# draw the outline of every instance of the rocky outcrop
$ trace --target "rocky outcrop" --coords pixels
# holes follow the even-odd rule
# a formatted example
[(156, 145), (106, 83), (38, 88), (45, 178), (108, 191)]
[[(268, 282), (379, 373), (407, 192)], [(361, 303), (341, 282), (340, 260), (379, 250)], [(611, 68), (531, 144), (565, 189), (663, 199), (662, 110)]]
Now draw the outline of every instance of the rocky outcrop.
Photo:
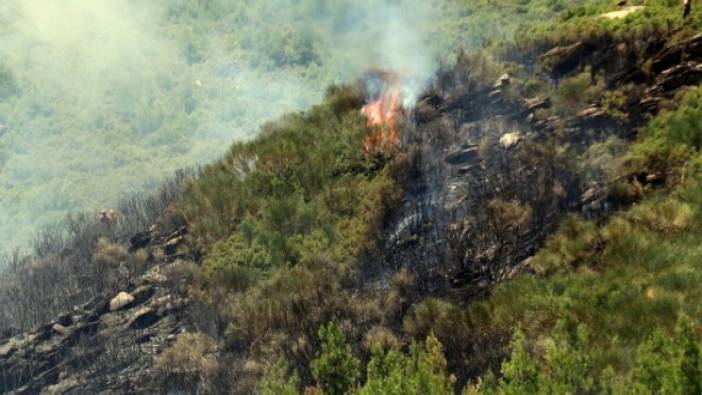
[(692, 59), (702, 59), (702, 32), (684, 41), (669, 47), (663, 50), (654, 57), (653, 57), (651, 65), (651, 71), (657, 74), (685, 62), (686, 61)]
[(177, 334), (188, 329), (181, 318), (191, 302), (187, 297), (176, 295), (165, 284), (165, 278), (156, 274), (168, 270), (168, 266), (154, 266), (135, 286), (117, 294), (76, 307), (73, 311), (63, 314), (53, 321), (29, 333), (0, 340), (0, 393), (21, 394), (143, 393), (153, 393), (157, 387), (154, 383), (153, 358), (173, 341)]
[(583, 41), (579, 41), (571, 45), (555, 47), (545, 53), (541, 57), (541, 62), (549, 67), (550, 72), (557, 75), (563, 75), (568, 73), (582, 64), (582, 59), (586, 56), (590, 55), (596, 48), (593, 44)]

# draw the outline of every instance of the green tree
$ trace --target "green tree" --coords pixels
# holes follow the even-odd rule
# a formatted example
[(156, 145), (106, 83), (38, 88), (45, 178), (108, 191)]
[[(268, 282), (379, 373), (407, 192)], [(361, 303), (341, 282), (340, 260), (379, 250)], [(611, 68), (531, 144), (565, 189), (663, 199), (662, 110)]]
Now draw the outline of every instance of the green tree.
[(499, 388), (501, 392), (508, 395), (513, 394), (532, 394), (538, 392), (538, 377), (539, 371), (536, 363), (528, 351), (526, 345), (526, 339), (522, 329), (518, 327), (513, 336), (510, 344), (511, 352), (511, 358), (503, 363), (501, 369), (503, 376), (499, 383)]
[(396, 350), (384, 351), (378, 344), (373, 347), (372, 356), (367, 368), (367, 381), (360, 391), (360, 395), (449, 395), (454, 393), (453, 388), (455, 378), (447, 373), (447, 363), (441, 343), (433, 335), (429, 335), (423, 344), (413, 344), (408, 355)]
[(698, 394), (702, 393), (702, 388), (701, 384), (702, 374), (700, 370), (700, 351), (695, 330), (695, 323), (688, 317), (682, 314), (678, 320), (676, 327), (674, 344), (677, 352), (677, 359), (678, 368), (676, 369), (677, 377), (681, 393), (686, 394)]
[(567, 320), (559, 320), (552, 334), (552, 343), (548, 346), (545, 357), (546, 365), (539, 376), (539, 390), (549, 393), (562, 394), (566, 393), (581, 394), (593, 393), (595, 386), (594, 386), (592, 358), (585, 349), (589, 341), (589, 332), (584, 324), (578, 325), (574, 334), (569, 333)]
[(632, 372), (632, 376), (634, 392), (639, 393), (660, 393), (669, 394), (680, 393), (680, 389), (675, 378), (675, 370), (674, 365), (675, 355), (673, 343), (663, 330), (658, 329), (645, 341), (638, 347), (635, 366)]
[(409, 362), (409, 358), (402, 353), (396, 350), (390, 350), (385, 352), (379, 344), (375, 344), (372, 349), (372, 356), (367, 366), (367, 382), (360, 391), (360, 395), (379, 395), (383, 394), (392, 395), (402, 395), (406, 393), (405, 371)]
[(262, 395), (297, 395), (299, 392), (300, 381), (296, 371), (289, 375), (288, 374), (289, 368), (286, 362), (281, 359), (267, 371), (260, 384), (259, 388)]
[(410, 393), (415, 394), (438, 395), (446, 395), (453, 394), (453, 385), (455, 381), (455, 376), (447, 376), (447, 361), (444, 354), (442, 345), (436, 337), (430, 334), (425, 341), (424, 346), (414, 345), (411, 351), (414, 366), (416, 370), (409, 380), (411, 386)]
[(360, 375), (360, 362), (352, 353), (351, 346), (346, 343), (346, 339), (342, 333), (337, 320), (332, 320), (325, 327), (323, 324), (319, 331), (319, 335), (322, 349), (316, 359), (312, 361), (312, 369), (314, 377), (325, 395), (339, 395), (348, 393), (355, 387)]

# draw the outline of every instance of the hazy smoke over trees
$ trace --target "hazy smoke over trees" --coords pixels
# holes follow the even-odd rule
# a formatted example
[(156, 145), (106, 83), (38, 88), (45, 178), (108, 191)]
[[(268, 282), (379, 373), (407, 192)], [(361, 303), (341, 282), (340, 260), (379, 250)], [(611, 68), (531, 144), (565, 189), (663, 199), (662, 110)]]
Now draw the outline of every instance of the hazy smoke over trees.
[(35, 229), (75, 211), (94, 211), (113, 206), (119, 197), (152, 188), (175, 170), (205, 162), (220, 156), (231, 141), (252, 136), (260, 123), (288, 111), (303, 109), (318, 100), (329, 83), (353, 79), (371, 67), (398, 69), (415, 93), (432, 75), (440, 53), (450, 47), (440, 28), (442, 1), (402, 0), (343, 0), (339, 1), (307, 0), (249, 1), (201, 0), (5, 0), (0, 3), (0, 221), (0, 240), (4, 246), (26, 245)]

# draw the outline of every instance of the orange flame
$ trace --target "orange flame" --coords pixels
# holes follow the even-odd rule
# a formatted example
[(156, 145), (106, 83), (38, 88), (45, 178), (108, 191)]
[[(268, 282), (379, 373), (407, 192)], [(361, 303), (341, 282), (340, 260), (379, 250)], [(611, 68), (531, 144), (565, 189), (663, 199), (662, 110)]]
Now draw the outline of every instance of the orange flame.
[(382, 93), (378, 99), (369, 103), (362, 108), (362, 112), (366, 118), (366, 137), (364, 143), (364, 150), (367, 155), (373, 152), (384, 151), (392, 148), (398, 146), (400, 142), (397, 124), (398, 118), (400, 114), (400, 88), (396, 78), (390, 74), (386, 74), (382, 76), (385, 86)]

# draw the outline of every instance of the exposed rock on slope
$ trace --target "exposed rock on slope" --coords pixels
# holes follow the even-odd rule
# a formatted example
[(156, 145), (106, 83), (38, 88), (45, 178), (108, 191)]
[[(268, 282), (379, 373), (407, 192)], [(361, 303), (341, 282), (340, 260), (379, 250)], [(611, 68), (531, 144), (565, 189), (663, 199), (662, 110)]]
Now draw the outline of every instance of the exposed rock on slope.
[[(665, 49), (665, 42), (654, 39), (645, 44), (646, 49), (640, 57), (622, 59), (616, 51), (627, 43), (594, 43), (580, 42), (548, 51), (541, 58), (556, 80), (588, 68), (603, 72), (610, 88), (629, 85), (634, 86), (622, 107), (624, 121), (611, 118), (602, 102), (588, 103), (571, 116), (536, 117), (538, 109), (551, 107), (549, 98), (514, 99), (501, 81), (481, 89), (461, 86), (461, 78), (452, 71), (442, 75), (432, 93), (419, 102), (415, 126), (408, 131), (407, 146), (418, 157), (405, 202), (390, 232), (387, 255), (394, 265), (415, 270), (425, 293), (469, 295), (483, 292), (496, 282), (520, 270), (566, 213), (575, 211), (590, 214), (607, 211), (611, 206), (604, 196), (608, 180), (586, 179), (578, 170), (573, 157), (559, 157), (549, 140), (557, 135), (576, 152), (585, 152), (591, 144), (610, 134), (631, 139), (640, 125), (680, 90), (702, 82), (702, 34)], [(631, 174), (643, 183), (660, 182), (660, 175)], [(531, 216), (521, 223), (510, 223), (521, 214)], [(651, 59), (655, 73), (647, 71), (646, 61)]]
[(176, 295), (164, 286), (163, 266), (156, 266), (140, 279), (138, 285), (118, 294), (83, 305), (32, 332), (0, 341), (0, 392), (21, 394), (56, 393), (147, 393), (153, 390), (153, 357), (172, 342), (177, 334), (189, 329), (182, 318), (191, 301), (186, 297)]

